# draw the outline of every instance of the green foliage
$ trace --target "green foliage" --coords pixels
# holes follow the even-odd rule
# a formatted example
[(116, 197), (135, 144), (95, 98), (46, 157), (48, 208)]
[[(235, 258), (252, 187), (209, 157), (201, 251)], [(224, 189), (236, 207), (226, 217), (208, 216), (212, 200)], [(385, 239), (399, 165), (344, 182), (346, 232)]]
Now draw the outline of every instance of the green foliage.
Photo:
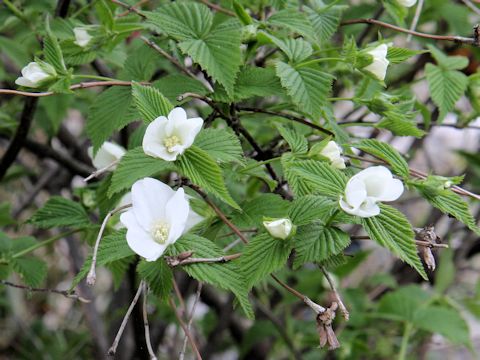
[(223, 163), (234, 162), (243, 163), (243, 151), (239, 139), (232, 133), (234, 132), (224, 129), (215, 129), (209, 128), (200, 132), (196, 138), (194, 144), (209, 154), (214, 159), (218, 162)]
[(277, 128), (279, 132), (289, 145), (293, 153), (303, 154), (308, 151), (308, 141), (300, 134), (296, 131), (290, 128), (284, 126), (278, 125)]
[(367, 218), (362, 218), (362, 224), (365, 230), (369, 234), (370, 238), (391, 251), (401, 259), (414, 268), (424, 279), (428, 279), (421, 262), (417, 254), (417, 248), (414, 241), (414, 233), (410, 224), (403, 214), (392, 207), (380, 204), (381, 211), (378, 216)]
[[(208, 283), (233, 292), (236, 296), (242, 309), (249, 318), (253, 318), (253, 310), (249, 301), (247, 292), (246, 281), (236, 261), (231, 261), (224, 264), (218, 263), (201, 263), (186, 265), (182, 267), (189, 275), (200, 281)], [(170, 250), (172, 255), (177, 255), (184, 252), (193, 251), (193, 256), (199, 258), (215, 258), (223, 256), (222, 250), (208, 239), (194, 235), (185, 235), (175, 243), (172, 250)]]
[(155, 119), (160, 116), (167, 116), (172, 109), (173, 109), (173, 105), (164, 97), (160, 91), (153, 87), (143, 86), (135, 82), (132, 86), (132, 95), (136, 106), (144, 121), (144, 122), (149, 123)]
[(337, 209), (337, 203), (329, 199), (321, 196), (311, 195), (305, 195), (307, 196), (298, 197), (294, 200), (290, 209), (289, 216), (293, 223), (298, 226), (308, 224), (314, 221), (319, 221), (324, 224), (328, 221), (333, 211)]
[(73, 227), (78, 228), (90, 225), (91, 223), (85, 210), (79, 203), (59, 196), (52, 196), (43, 207), (36, 212), (30, 219), (29, 222), (36, 226), (43, 228), (64, 227)]
[(46, 27), (46, 35), (43, 43), (44, 47), (43, 52), (44, 50), (45, 61), (54, 67), (56, 71), (60, 74), (64, 74), (66, 72), (66, 68), (61, 48), (56, 37), (51, 32), (48, 19), (47, 18)]
[[(331, 4), (327, 6), (317, 6), (314, 8), (305, 7), (305, 11), (308, 15), (308, 19), (309, 19), (314, 29), (317, 38), (321, 41), (328, 41), (336, 31), (339, 25), (342, 12), (345, 8), (344, 6), (340, 6)], [(319, 4), (322, 2), (318, 1), (317, 4)]]
[(173, 285), (173, 275), (172, 271), (165, 261), (165, 260), (161, 258), (156, 261), (152, 262), (148, 262), (143, 260), (137, 265), (137, 270), (141, 278), (145, 280), (154, 294), (164, 300), (168, 298), (172, 289)]

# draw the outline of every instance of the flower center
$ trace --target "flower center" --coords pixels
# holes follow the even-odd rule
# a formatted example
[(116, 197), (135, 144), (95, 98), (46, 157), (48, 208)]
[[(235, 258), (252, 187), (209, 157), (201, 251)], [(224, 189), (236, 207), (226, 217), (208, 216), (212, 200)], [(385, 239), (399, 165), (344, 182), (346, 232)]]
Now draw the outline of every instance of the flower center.
[(151, 234), (155, 242), (156, 242), (163, 245), (167, 241), (170, 229), (170, 225), (167, 223), (162, 221), (158, 221), (160, 222), (155, 223), (153, 227), (152, 226)]
[(180, 144), (180, 140), (176, 135), (172, 135), (164, 140), (164, 144), (168, 152), (170, 153), (174, 151), (173, 149), (176, 145)]

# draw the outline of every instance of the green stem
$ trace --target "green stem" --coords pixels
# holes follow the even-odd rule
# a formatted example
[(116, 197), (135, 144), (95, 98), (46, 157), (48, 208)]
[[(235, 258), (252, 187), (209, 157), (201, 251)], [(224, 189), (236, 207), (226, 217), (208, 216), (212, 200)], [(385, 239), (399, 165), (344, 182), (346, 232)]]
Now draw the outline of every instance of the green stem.
[(273, 158), (262, 161), (257, 162), (251, 166), (246, 167), (240, 170), (243, 171), (247, 171), (263, 165), (269, 164), (270, 163), (281, 159), (281, 157), (276, 157), (274, 158)]
[(340, 210), (336, 209), (329, 218), (326, 222), (325, 225), (325, 227), (328, 227), (334, 219), (337, 214), (338, 214), (339, 211)]
[(31, 246), (30, 247), (16, 253), (11, 257), (13, 258), (17, 258), (27, 254), (28, 253), (37, 249), (45, 246), (58, 240), (62, 238), (83, 230), (81, 227), (80, 229), (76, 229), (68, 231), (52, 237), (46, 240), (37, 243)]
[(3, 2), (9, 10), (13, 12), (15, 16), (16, 16), (25, 22), (27, 22), (27, 18), (26, 17), (15, 5), (10, 2), (10, 0), (3, 0)]
[(347, 60), (343, 58), (333, 57), (326, 57), (324, 58), (315, 59), (305, 62), (301, 63), (295, 66), (295, 68), (298, 68), (314, 64), (327, 61), (345, 61)]
[(107, 77), (106, 77), (94, 75), (80, 74), (76, 75), (73, 75), (72, 78), (75, 79), (90, 79), (106, 81), (117, 81), (119, 80)]
[(356, 99), (357, 98), (345, 97), (330, 97), (332, 98), (327, 98), (328, 101), (355, 101)]
[(398, 358), (398, 360), (405, 360), (406, 358), (408, 347), (409, 340), (413, 329), (413, 325), (409, 322), (406, 322), (402, 339), (400, 351)]

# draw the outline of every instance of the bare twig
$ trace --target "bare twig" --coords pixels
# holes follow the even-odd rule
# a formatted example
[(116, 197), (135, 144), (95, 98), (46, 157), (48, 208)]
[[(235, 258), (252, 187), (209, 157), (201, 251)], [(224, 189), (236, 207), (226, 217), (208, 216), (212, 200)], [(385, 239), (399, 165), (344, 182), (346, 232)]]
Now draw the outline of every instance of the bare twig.
[[(424, 3), (424, 0), (419, 0), (417, 5), (414, 17), (411, 24), (410, 31), (414, 31), (416, 29), (418, 22), (420, 18)], [(412, 34), (409, 34), (407, 37), (407, 42), (410, 42), (412, 38)]]
[(84, 303), (89, 303), (92, 301), (90, 300), (82, 297), (78, 295), (74, 292), (70, 292), (65, 290), (52, 289), (48, 288), (37, 288), (23, 285), (17, 284), (4, 280), (0, 280), (0, 284), (24, 290), (26, 290), (34, 292), (44, 292), (58, 294), (70, 299), (77, 300)]
[(235, 253), (237, 254), (225, 255), (220, 257), (212, 258), (196, 258), (180, 256), (164, 256), (165, 260), (170, 267), (173, 267), (186, 265), (200, 263), (223, 263), (231, 261), (241, 256), (241, 253)]
[(143, 319), (145, 331), (145, 339), (149, 355), (151, 360), (157, 360), (157, 358), (153, 350), (151, 343), (149, 325), (148, 321), (147, 308), (147, 298), (149, 289), (147, 283), (143, 282), (143, 315)]
[(199, 0), (199, 1), (207, 6), (212, 9), (225, 14), (229, 16), (235, 16), (235, 13), (229, 10), (225, 9), (220, 6), (209, 2), (210, 1), (204, 0)]
[(120, 340), (127, 324), (130, 316), (139, 298), (142, 293), (144, 284), (143, 280), (142, 280), (139, 285), (138, 289), (122, 321), (121, 325), (119, 329), (112, 345), (108, 351), (108, 355), (113, 356), (114, 356)]
[[(149, 0), (142, 0), (133, 5), (125, 11), (117, 15), (117, 17), (122, 17), (126, 16), (132, 12), (136, 11), (134, 10), (132, 10), (149, 2)], [(143, 16), (142, 15), (142, 14), (137, 13), (137, 15)], [(128, 6), (130, 5), (126, 4), (124, 4)]]
[(115, 214), (127, 208), (131, 207), (131, 203), (126, 205), (122, 206), (111, 211), (106, 215), (103, 221), (98, 234), (96, 241), (92, 258), (91, 266), (86, 279), (87, 284), (91, 286), (95, 285), (96, 277), (96, 265), (99, 245), (104, 231), (109, 219)]
[(349, 312), (345, 305), (344, 304), (340, 295), (335, 285), (333, 280), (330, 275), (326, 270), (324, 266), (319, 267), (321, 268), (322, 272), (327, 280), (331, 289), (334, 294), (336, 301), (338, 304), (340, 310), (345, 320), (348, 321), (349, 319)]
[(462, 0), (463, 3), (478, 15), (480, 15), (480, 9), (471, 2), (473, 1), (467, 0)]
[[(199, 282), (197, 288), (193, 304), (190, 312), (188, 321), (187, 325), (187, 329), (190, 331), (192, 325), (196, 307), (200, 297), (203, 285), (201, 282)], [(185, 355), (187, 343), (188, 342), (188, 338), (185, 334), (185, 336), (183, 344), (182, 349), (179, 355), (179, 360), (183, 360)]]
[(344, 26), (356, 24), (372, 24), (386, 28), (396, 31), (405, 33), (410, 34), (414, 36), (431, 39), (442, 41), (449, 41), (462, 44), (466, 44), (478, 47), (480, 47), (480, 40), (476, 33), (474, 38), (468, 38), (459, 36), (455, 36), (447, 35), (446, 36), (440, 35), (429, 34), (413, 31), (374, 19), (350, 19), (352, 20), (347, 20), (341, 23), (341, 26)]
[(128, 12), (133, 12), (142, 17), (145, 18), (145, 15), (142, 14), (140, 10), (139, 10), (134, 6), (138, 6), (138, 4), (136, 5), (131, 6), (131, 5), (124, 3), (118, 0), (111, 0), (111, 2), (115, 4), (123, 7), (127, 9)]
[(119, 160), (115, 160), (115, 161), (108, 165), (91, 173), (91, 174), (82, 181), (87, 182), (94, 178), (96, 178), (104, 173), (108, 171), (119, 163)]
[[(449, 248), (449, 245), (447, 244), (435, 243), (431, 243), (431, 242), (419, 240), (415, 240), (415, 244), (421, 246), (425, 246), (433, 248)], [(368, 236), (350, 236), (351, 240), (370, 240), (372, 239)]]

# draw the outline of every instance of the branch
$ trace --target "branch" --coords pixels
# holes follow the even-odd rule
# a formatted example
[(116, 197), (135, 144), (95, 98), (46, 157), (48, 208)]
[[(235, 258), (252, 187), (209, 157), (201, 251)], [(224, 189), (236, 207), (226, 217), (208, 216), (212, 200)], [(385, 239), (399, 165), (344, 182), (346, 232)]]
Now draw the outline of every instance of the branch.
[(145, 18), (145, 15), (139, 10), (134, 7), (139, 5), (138, 4), (131, 6), (118, 0), (111, 0), (111, 2), (117, 5), (124, 7), (129, 12), (134, 12), (138, 15), (143, 18)]
[(109, 220), (112, 216), (118, 212), (128, 208), (132, 206), (130, 203), (126, 205), (122, 206), (111, 211), (106, 215), (103, 221), (98, 234), (96, 241), (92, 258), (91, 266), (86, 279), (87, 285), (91, 286), (95, 285), (96, 277), (96, 265), (99, 245), (104, 231)]
[(45, 292), (50, 293), (59, 294), (67, 298), (77, 300), (84, 303), (89, 303), (92, 301), (90, 300), (82, 297), (78, 295), (74, 292), (69, 292), (65, 290), (52, 289), (46, 288), (36, 288), (28, 286), (12, 283), (8, 281), (4, 280), (0, 280), (0, 284), (16, 288), (30, 291), (35, 292)]
[(20, 151), (23, 146), (28, 134), (34, 115), (37, 103), (37, 99), (33, 99), (29, 98), (31, 99), (26, 99), (17, 129), (5, 153), (0, 162), (0, 180), (4, 177), (6, 173), (9, 168), (13, 163), (17, 157)]
[(469, 38), (458, 36), (453, 36), (449, 35), (445, 36), (441, 35), (436, 35), (424, 33), (419, 32), (403, 28), (387, 23), (374, 19), (352, 19), (341, 22), (341, 26), (344, 26), (356, 24), (371, 24), (387, 28), (396, 31), (413, 35), (414, 36), (431, 39), (443, 41), (451, 41), (456, 43), (465, 44), (471, 45), (476, 47), (480, 47), (480, 37), (478, 31), (478, 24), (474, 28), (474, 38)]
[(349, 319), (349, 312), (344, 304), (340, 295), (334, 284), (333, 280), (330, 275), (326, 270), (324, 266), (320, 266), (321, 270), (327, 280), (332, 291), (338, 304), (340, 311), (342, 314), (345, 320), (348, 321)]
[(143, 315), (143, 319), (145, 331), (145, 339), (149, 355), (151, 360), (157, 360), (157, 358), (152, 348), (150, 336), (149, 323), (148, 325), (147, 306), (148, 286), (144, 281), (143, 286)]
[(235, 13), (229, 10), (225, 9), (220, 6), (209, 2), (210, 1), (204, 0), (199, 0), (199, 1), (207, 6), (212, 9), (225, 14), (229, 16), (236, 16)]
[[(199, 282), (197, 288), (193, 304), (189, 315), (189, 319), (187, 325), (187, 329), (190, 331), (197, 303), (198, 303), (201, 293), (203, 285), (201, 282)], [(179, 360), (183, 360), (184, 359), (188, 338), (189, 337), (185, 336), (182, 349), (179, 355)]]
[(108, 355), (110, 356), (114, 356), (120, 340), (127, 324), (130, 316), (142, 292), (143, 288), (144, 281), (142, 280), (134, 297), (126, 313), (119, 329), (112, 345), (108, 351)]
[(174, 267), (192, 264), (201, 263), (225, 263), (233, 260), (238, 258), (243, 254), (239, 253), (213, 258), (192, 258), (193, 252), (190, 252), (178, 255), (179, 256), (164, 256), (165, 260), (170, 267)]
[[(116, 80), (115, 81), (101, 81), (83, 82), (70, 86), (69, 89), (72, 90), (82, 89), (95, 87), (108, 86), (131, 86), (133, 82)], [(8, 94), (24, 96), (31, 97), (44, 97), (53, 95), (58, 94), (52, 91), (44, 92), (29, 92), (10, 89), (0, 89), (0, 94)], [(141, 84), (146, 84), (145, 82)]]
[(84, 178), (83, 182), (87, 182), (94, 178), (96, 178), (104, 173), (108, 171), (115, 166), (120, 162), (120, 160), (116, 160), (114, 161), (108, 165), (91, 173), (88, 177)]

